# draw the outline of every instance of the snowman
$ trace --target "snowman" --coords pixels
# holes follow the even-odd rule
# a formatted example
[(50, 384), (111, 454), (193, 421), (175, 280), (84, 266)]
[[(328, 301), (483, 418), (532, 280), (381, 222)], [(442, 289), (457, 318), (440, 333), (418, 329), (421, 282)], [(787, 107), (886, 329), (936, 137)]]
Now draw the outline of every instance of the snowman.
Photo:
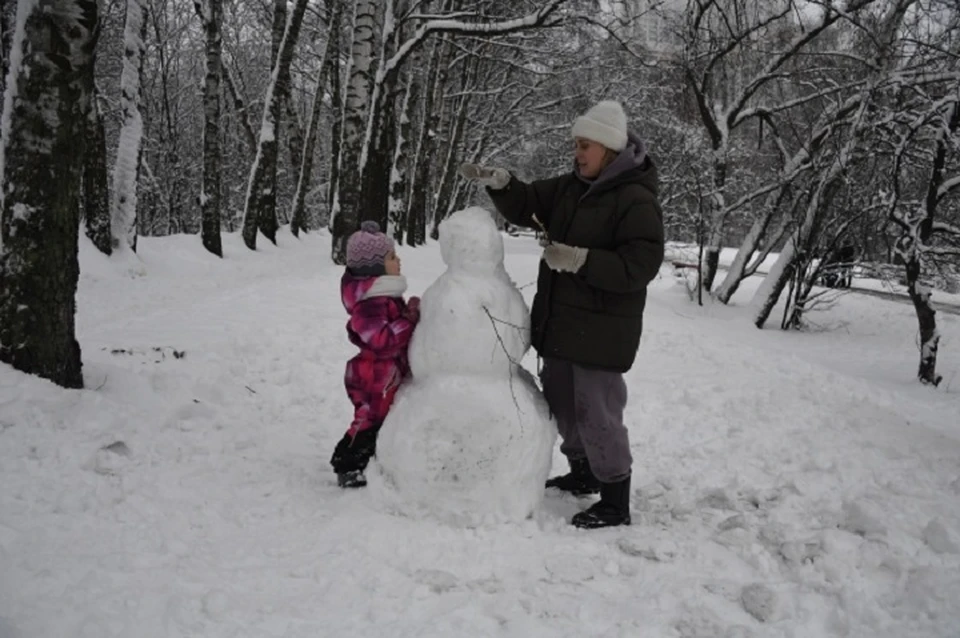
[(518, 521), (530, 517), (541, 504), (557, 431), (545, 401), (532, 376), (518, 364), (530, 347), (528, 307), (503, 266), (503, 240), (488, 210), (476, 207), (454, 213), (439, 226), (440, 249), (447, 270), (422, 294), (421, 319), (410, 345), (409, 356), (413, 378), (401, 389), (378, 437), (376, 470), (370, 487), (395, 510), (412, 516), (428, 515), (456, 525), (472, 525), (486, 521)]

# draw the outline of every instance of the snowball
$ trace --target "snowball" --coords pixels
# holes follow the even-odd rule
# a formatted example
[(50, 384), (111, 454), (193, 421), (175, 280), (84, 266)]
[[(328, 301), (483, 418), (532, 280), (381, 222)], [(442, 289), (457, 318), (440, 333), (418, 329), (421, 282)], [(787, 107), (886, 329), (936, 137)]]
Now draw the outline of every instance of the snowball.
[(777, 604), (777, 598), (775, 592), (763, 584), (756, 583), (744, 587), (741, 593), (741, 603), (745, 611), (761, 622), (768, 622), (773, 618), (776, 612)]

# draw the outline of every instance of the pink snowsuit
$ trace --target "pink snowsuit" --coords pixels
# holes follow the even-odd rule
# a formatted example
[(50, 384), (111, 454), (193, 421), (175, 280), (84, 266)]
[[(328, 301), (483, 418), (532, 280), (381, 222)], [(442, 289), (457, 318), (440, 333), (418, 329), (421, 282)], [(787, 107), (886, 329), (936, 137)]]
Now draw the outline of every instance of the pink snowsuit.
[(402, 296), (404, 289), (401, 278), (375, 277), (357, 278), (346, 272), (341, 281), (342, 302), (350, 317), (346, 327), (349, 341), (360, 348), (360, 353), (346, 363), (345, 384), (348, 395), (355, 408), (354, 418), (346, 434), (352, 438), (362, 431), (379, 428), (392, 405), (396, 392), (404, 378), (409, 375), (407, 349), (420, 313), (405, 302)]

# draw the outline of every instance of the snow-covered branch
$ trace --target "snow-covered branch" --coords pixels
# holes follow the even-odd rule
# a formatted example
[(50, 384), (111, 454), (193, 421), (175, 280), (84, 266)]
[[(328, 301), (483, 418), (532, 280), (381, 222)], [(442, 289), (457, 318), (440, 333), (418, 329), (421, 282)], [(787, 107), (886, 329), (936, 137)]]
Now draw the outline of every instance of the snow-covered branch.
[(419, 26), (411, 37), (402, 44), (377, 73), (379, 79), (393, 73), (408, 56), (430, 35), (436, 33), (467, 34), (494, 36), (505, 35), (548, 24), (549, 19), (567, 0), (550, 0), (544, 7), (528, 15), (518, 18), (489, 22), (469, 22), (455, 19), (441, 18), (430, 20)]
[[(835, 23), (840, 17), (839, 13), (825, 12), (821, 22), (815, 27), (796, 36), (788, 46), (771, 60), (747, 85), (740, 93), (739, 99), (736, 99), (726, 115), (727, 127), (732, 128), (734, 122), (738, 120), (739, 113), (760, 88), (779, 77), (778, 70), (785, 64), (792, 59), (805, 47)], [(857, 0), (848, 7), (848, 11), (858, 11), (874, 3), (877, 0)]]
[(960, 226), (941, 221), (934, 221), (932, 226), (931, 233), (938, 234), (951, 235), (957, 238), (960, 238)]

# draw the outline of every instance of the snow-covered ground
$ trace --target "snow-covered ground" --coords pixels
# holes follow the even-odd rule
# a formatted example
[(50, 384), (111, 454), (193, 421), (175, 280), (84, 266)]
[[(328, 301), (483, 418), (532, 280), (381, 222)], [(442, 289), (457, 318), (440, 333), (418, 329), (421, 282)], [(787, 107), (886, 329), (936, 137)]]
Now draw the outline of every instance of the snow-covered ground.
[[(343, 364), (350, 355), (338, 293), (339, 270), (328, 261), (328, 237), (314, 234), (299, 242), (282, 230), (279, 245), (248, 252), (236, 236), (225, 236), (225, 260), (206, 255), (197, 237), (140, 238), (141, 267), (112, 265), (84, 242), (77, 317), (87, 390), (70, 392), (0, 365), (0, 638), (93, 637), (587, 636), (674, 637), (960, 636), (960, 319), (940, 313), (942, 386), (937, 391), (916, 384), (915, 319), (909, 306), (851, 294), (814, 320), (821, 328), (800, 334), (752, 328), (746, 307), (693, 306), (667, 269), (651, 289), (640, 357), (627, 379), (631, 394), (628, 413), (635, 463), (632, 527), (598, 531), (575, 531), (564, 520), (590, 501), (549, 495), (536, 520), (466, 529), (391, 515), (364, 491), (339, 491), (326, 460), (349, 419), (350, 407), (342, 388)], [(539, 250), (531, 238), (507, 238), (507, 268), (530, 301)], [(442, 271), (439, 249), (400, 249), (412, 294), (421, 293)], [(749, 300), (750, 281), (734, 302)], [(555, 451), (554, 469), (566, 469)]]

